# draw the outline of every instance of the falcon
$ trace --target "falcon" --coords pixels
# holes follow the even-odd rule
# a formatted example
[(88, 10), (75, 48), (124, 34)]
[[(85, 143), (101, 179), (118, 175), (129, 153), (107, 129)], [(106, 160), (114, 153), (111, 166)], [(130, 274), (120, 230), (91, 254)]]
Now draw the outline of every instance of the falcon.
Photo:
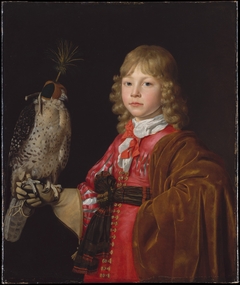
[(21, 182), (21, 187), (26, 191), (25, 185), (30, 185), (33, 192), (37, 197), (38, 195), (36, 184), (41, 183), (46, 185), (44, 191), (45, 193), (52, 189), (56, 200), (59, 200), (59, 194), (62, 190), (61, 185), (57, 184), (60, 175), (66, 166), (69, 157), (71, 138), (71, 122), (69, 113), (65, 103), (68, 100), (66, 88), (58, 81), (60, 75), (65, 74), (68, 67), (75, 66), (75, 62), (83, 59), (78, 57), (78, 46), (74, 47), (72, 43), (65, 40), (60, 40), (56, 50), (49, 49), (52, 55), (51, 59), (56, 65), (55, 67), (58, 73), (55, 81), (50, 80), (45, 83), (41, 92), (34, 93), (25, 97), (26, 100), (31, 99), (33, 101), (23, 109), (15, 126), (9, 153), (9, 167), (11, 195), (11, 199), (10, 204), (4, 219), (4, 236), (7, 241), (16, 242), (19, 238), (29, 215), (24, 214), (23, 207), (26, 199), (18, 199), (16, 192), (16, 182)]
[(16, 198), (16, 182), (20, 182), (31, 185), (34, 193), (37, 195), (36, 183), (45, 183), (46, 187), (54, 191), (54, 195), (57, 199), (59, 194), (58, 191), (60, 185), (56, 185), (60, 174), (66, 166), (69, 157), (71, 137), (71, 124), (69, 112), (65, 104), (67, 100), (67, 92), (64, 86), (57, 82), (53, 81), (47, 81), (40, 93), (34, 93), (33, 97), (37, 95), (33, 102), (24, 108), (21, 113), (14, 129), (14, 133), (11, 142), (9, 154), (9, 164), (11, 171), (11, 191), (12, 197)]

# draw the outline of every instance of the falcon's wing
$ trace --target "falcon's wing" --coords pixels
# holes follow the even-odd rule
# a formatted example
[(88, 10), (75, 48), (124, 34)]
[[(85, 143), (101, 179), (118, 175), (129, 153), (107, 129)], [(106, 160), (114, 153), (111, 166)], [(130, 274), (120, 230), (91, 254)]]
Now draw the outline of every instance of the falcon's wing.
[(65, 168), (69, 157), (71, 140), (71, 122), (70, 115), (66, 107), (61, 111), (60, 115), (59, 126), (61, 126), (63, 133), (62, 143), (60, 147), (59, 152), (58, 158), (60, 171), (61, 171)]
[(18, 157), (19, 151), (20, 149), (27, 140), (33, 128), (35, 119), (35, 104), (31, 103), (22, 110), (19, 117), (14, 129), (13, 137), (12, 138), (9, 153), (9, 165), (10, 167), (14, 166), (15, 162)]
[[(6, 177), (6, 189), (10, 188), (11, 192), (10, 205), (7, 205), (8, 209), (5, 215), (4, 222), (4, 236), (6, 240), (13, 242), (17, 241), (20, 237), (28, 216), (23, 216), (20, 210), (24, 201), (16, 199), (13, 191), (12, 186), (14, 180), (12, 177), (12, 168), (18, 165), (19, 161), (18, 159), (20, 150), (28, 138), (34, 125), (35, 113), (35, 108), (34, 103), (32, 103), (25, 107), (21, 112), (14, 129), (13, 135), (10, 146), (8, 161), (8, 169)], [(6, 192), (6, 197), (8, 196), (8, 192)]]
[(69, 132), (67, 132), (63, 140), (61, 147), (59, 151), (59, 160), (61, 171), (66, 167), (68, 160), (70, 151), (71, 137), (71, 133)]

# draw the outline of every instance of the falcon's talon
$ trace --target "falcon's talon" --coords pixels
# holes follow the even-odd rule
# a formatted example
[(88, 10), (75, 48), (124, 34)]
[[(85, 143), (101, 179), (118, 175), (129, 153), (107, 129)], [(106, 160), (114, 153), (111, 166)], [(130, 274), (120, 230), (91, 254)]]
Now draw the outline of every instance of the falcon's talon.
[(37, 196), (36, 197), (38, 196), (38, 191), (36, 187), (36, 184), (41, 184), (41, 181), (37, 180), (31, 179), (30, 175), (25, 175), (27, 176), (27, 180), (24, 180), (21, 184), (21, 189), (22, 189), (26, 191), (25, 187), (28, 185), (30, 185), (32, 188), (33, 193)]
[(62, 186), (60, 184), (54, 185), (55, 184), (50, 184), (50, 188), (53, 190), (55, 199), (58, 200), (59, 198), (59, 192), (60, 194), (62, 190)]
[(54, 201), (58, 201), (59, 200), (59, 196), (54, 196)]
[(48, 193), (50, 190), (51, 189), (47, 187), (42, 191), (44, 193)]
[(22, 181), (21, 186), (20, 188), (24, 190), (24, 189), (26, 185), (26, 184), (27, 183), (23, 182)]
[(53, 186), (55, 186), (55, 187), (58, 191), (60, 194), (62, 192), (63, 188), (61, 185), (62, 184), (58, 184)]

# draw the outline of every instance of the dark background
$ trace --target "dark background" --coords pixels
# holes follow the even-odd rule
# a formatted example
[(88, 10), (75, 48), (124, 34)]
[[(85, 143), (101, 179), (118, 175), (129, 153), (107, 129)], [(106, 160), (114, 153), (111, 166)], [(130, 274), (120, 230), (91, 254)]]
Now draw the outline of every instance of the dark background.
[[(222, 157), (234, 186), (236, 165), (235, 149), (236, 137), (235, 130), (236, 102), (236, 3), (229, 1), (214, 2), (135, 2), (110, 3), (62, 2), (3, 2), (2, 9), (3, 47), (3, 95), (2, 99), (3, 123), (3, 179), (7, 173), (7, 158), (10, 142), (15, 124), (21, 111), (26, 104), (25, 95), (40, 91), (45, 81), (57, 78), (53, 63), (46, 55), (46, 49), (54, 46), (57, 40), (61, 38), (71, 41), (78, 46), (83, 60), (79, 64), (58, 80), (68, 89), (69, 101), (68, 105), (72, 121), (72, 139), (70, 157), (66, 168), (61, 176), (60, 181), (64, 187), (75, 187), (84, 180), (88, 170), (104, 153), (116, 135), (117, 118), (111, 111), (109, 96), (113, 82), (113, 75), (117, 74), (126, 54), (137, 46), (144, 44), (161, 46), (169, 50), (175, 58), (179, 67), (180, 81), (188, 100), (190, 123), (187, 129), (195, 131), (208, 147)], [(15, 243), (4, 242), (4, 274), (3, 280), (15, 283), (22, 281), (39, 282), (70, 282), (72, 262), (70, 256), (76, 251), (77, 240), (75, 236), (61, 225), (47, 206), (37, 210), (33, 217), (29, 218), (19, 241)], [(6, 207), (9, 202), (9, 191), (5, 180), (2, 189)]]

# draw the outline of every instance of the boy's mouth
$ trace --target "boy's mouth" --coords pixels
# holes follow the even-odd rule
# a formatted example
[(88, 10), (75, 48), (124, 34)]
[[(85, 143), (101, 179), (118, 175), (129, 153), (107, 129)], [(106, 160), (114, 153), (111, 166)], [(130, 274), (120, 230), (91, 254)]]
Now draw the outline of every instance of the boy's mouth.
[(137, 102), (132, 102), (128, 104), (132, 106), (135, 107), (141, 106), (144, 104)]

